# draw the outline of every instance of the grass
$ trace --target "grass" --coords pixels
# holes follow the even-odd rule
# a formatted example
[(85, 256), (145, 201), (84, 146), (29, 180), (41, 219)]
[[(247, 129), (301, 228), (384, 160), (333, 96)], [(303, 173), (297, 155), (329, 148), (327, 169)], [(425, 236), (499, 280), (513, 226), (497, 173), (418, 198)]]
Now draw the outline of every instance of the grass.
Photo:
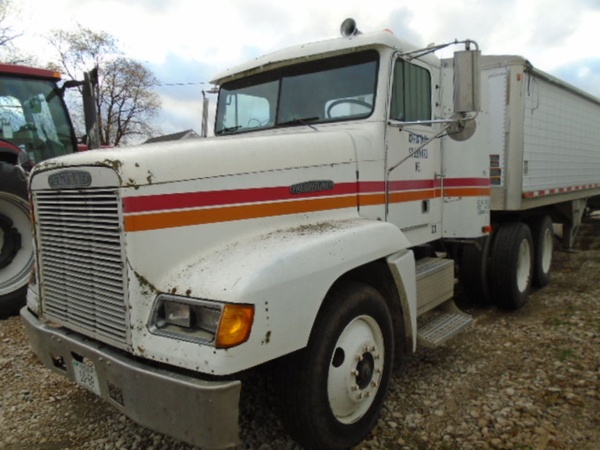
[(578, 357), (575, 350), (571, 348), (561, 348), (557, 350), (557, 357), (559, 361), (564, 362), (565, 362), (572, 359), (577, 359)]

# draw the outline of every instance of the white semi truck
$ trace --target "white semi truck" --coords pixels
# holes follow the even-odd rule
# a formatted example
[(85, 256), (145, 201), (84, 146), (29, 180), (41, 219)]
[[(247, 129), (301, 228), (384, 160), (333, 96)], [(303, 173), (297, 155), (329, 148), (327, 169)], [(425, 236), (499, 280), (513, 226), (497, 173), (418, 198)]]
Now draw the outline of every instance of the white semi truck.
[(204, 448), (232, 447), (238, 443), (238, 406), (244, 373), (270, 361), (276, 376), (282, 419), (289, 433), (306, 448), (346, 448), (361, 442), (373, 427), (386, 395), (395, 358), (420, 346), (438, 346), (473, 321), (452, 302), (457, 277), (468, 295), (515, 309), (524, 303), (531, 286), (548, 283), (552, 256), (553, 224), (563, 223), (565, 244), (570, 246), (587, 196), (600, 194), (600, 101), (535, 69), (521, 57), (481, 56), (474, 41), (464, 41), (453, 59), (439, 60), (433, 53), (442, 46), (416, 50), (387, 31), (361, 35), (352, 20), (343, 23), (341, 38), (297, 46), (254, 60), (216, 76), (219, 94), (213, 138), (71, 155), (41, 163), (34, 170), (30, 181), (37, 265), (22, 314), (33, 350), (47, 367), (78, 382), (142, 425)]

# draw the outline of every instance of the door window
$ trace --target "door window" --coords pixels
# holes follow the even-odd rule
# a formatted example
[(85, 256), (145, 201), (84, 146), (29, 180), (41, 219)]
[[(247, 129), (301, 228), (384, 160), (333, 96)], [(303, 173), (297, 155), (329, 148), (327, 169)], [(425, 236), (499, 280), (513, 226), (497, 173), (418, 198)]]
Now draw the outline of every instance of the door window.
[(431, 120), (431, 77), (429, 71), (424, 68), (412, 64), (398, 58), (395, 64), (390, 118), (393, 120), (407, 122)]

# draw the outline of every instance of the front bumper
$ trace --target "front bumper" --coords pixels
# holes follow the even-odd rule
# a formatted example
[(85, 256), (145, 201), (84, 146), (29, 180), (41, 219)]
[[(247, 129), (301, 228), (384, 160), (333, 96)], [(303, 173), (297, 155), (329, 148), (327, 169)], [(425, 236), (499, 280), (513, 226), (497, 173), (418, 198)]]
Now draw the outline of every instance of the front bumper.
[(240, 380), (216, 381), (207, 381), (157, 368), (139, 362), (103, 345), (61, 328), (50, 327), (37, 319), (26, 307), (21, 312), (32, 349), (45, 366), (76, 381), (75, 366), (83, 363), (94, 368), (97, 375), (96, 393), (124, 414), (141, 425), (185, 442), (204, 448), (224, 448), (236, 446), (239, 441), (238, 419), (241, 384)]

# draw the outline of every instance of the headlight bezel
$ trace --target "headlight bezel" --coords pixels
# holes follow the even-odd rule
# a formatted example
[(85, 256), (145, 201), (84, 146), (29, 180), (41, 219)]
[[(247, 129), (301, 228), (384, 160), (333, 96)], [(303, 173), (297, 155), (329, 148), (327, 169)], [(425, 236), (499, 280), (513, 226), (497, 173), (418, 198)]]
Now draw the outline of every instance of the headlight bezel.
[[(157, 335), (219, 348), (230, 348), (246, 342), (249, 338), (254, 318), (254, 306), (249, 304), (235, 304), (162, 293), (156, 297), (148, 329), (151, 333)], [(234, 317), (234, 322), (231, 321), (230, 317)]]

